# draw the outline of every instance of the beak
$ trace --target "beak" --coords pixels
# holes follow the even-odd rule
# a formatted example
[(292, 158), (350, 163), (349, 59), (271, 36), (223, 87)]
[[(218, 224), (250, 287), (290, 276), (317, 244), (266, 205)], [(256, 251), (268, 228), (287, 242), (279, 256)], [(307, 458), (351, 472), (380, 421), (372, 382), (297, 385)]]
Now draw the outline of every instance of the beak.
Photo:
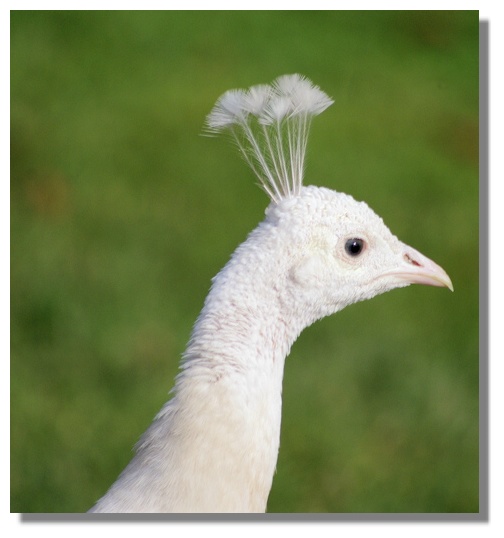
[(414, 283), (442, 287), (446, 287), (452, 291), (454, 290), (451, 280), (445, 271), (437, 264), (416, 250), (408, 246), (403, 244), (403, 259), (401, 264), (396, 268), (386, 273), (386, 275), (395, 277), (410, 284)]

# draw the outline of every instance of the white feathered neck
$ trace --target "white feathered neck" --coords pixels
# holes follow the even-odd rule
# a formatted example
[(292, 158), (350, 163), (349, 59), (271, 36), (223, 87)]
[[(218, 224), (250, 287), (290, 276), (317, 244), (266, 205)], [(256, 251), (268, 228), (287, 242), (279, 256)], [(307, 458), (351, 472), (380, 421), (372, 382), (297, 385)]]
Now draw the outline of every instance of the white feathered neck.
[(182, 370), (177, 378), (173, 397), (163, 408), (136, 447), (136, 455), (114, 485), (92, 511), (122, 512), (264, 512), (276, 465), (280, 436), (282, 383), (284, 362), (292, 344), (313, 314), (307, 311), (301, 317), (292, 304), (290, 294), (285, 293), (289, 279), (288, 268), (294, 254), (290, 252), (289, 227), (279, 226), (277, 207), (235, 252), (229, 262), (213, 280), (212, 287), (194, 329), (182, 363)]

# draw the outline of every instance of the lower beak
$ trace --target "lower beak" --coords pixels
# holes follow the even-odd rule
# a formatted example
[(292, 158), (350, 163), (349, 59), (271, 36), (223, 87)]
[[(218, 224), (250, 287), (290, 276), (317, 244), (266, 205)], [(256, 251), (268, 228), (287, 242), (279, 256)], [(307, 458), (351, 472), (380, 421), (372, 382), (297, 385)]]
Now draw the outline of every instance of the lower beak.
[(392, 276), (411, 284), (421, 284), (442, 287), (446, 287), (453, 292), (453, 286), (450, 278), (446, 272), (437, 264), (416, 250), (406, 245), (403, 245), (403, 259), (401, 264), (396, 268), (386, 273), (387, 276)]

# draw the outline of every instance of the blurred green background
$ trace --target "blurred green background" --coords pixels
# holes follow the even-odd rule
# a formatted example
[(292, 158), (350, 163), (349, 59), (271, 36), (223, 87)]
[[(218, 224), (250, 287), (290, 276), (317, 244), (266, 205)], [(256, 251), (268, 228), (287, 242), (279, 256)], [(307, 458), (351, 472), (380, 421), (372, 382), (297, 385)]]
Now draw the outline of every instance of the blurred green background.
[(200, 136), (205, 116), (224, 90), (270, 81), (280, 74), (299, 72), (309, 77), (335, 100), (334, 106), (313, 121), (305, 183), (327, 186), (367, 201), (399, 238), (440, 263), (452, 277), (456, 292), (413, 285), (356, 305), (305, 330), (286, 362), (280, 456), (268, 507), (269, 512), (478, 512), (478, 12), (11, 12), (11, 512), (85, 512), (104, 493), (131, 457), (132, 447), (166, 399), (190, 332), (214, 276), (261, 218), (268, 201), (244, 163), (226, 140)]

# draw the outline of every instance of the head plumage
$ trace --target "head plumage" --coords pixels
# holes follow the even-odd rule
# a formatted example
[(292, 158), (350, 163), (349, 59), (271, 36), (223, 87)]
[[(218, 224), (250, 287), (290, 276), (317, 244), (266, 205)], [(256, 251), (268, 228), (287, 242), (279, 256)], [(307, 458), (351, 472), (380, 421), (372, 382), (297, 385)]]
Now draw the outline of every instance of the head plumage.
[(259, 180), (261, 186), (275, 203), (287, 197), (299, 194), (303, 183), (304, 165), (308, 135), (312, 117), (319, 114), (334, 102), (321, 90), (306, 78), (298, 74), (279, 76), (271, 85), (257, 85), (245, 90), (241, 89), (229, 90), (219, 98), (206, 120), (207, 130), (211, 133), (218, 133), (227, 130), (231, 133), (245, 159)]

